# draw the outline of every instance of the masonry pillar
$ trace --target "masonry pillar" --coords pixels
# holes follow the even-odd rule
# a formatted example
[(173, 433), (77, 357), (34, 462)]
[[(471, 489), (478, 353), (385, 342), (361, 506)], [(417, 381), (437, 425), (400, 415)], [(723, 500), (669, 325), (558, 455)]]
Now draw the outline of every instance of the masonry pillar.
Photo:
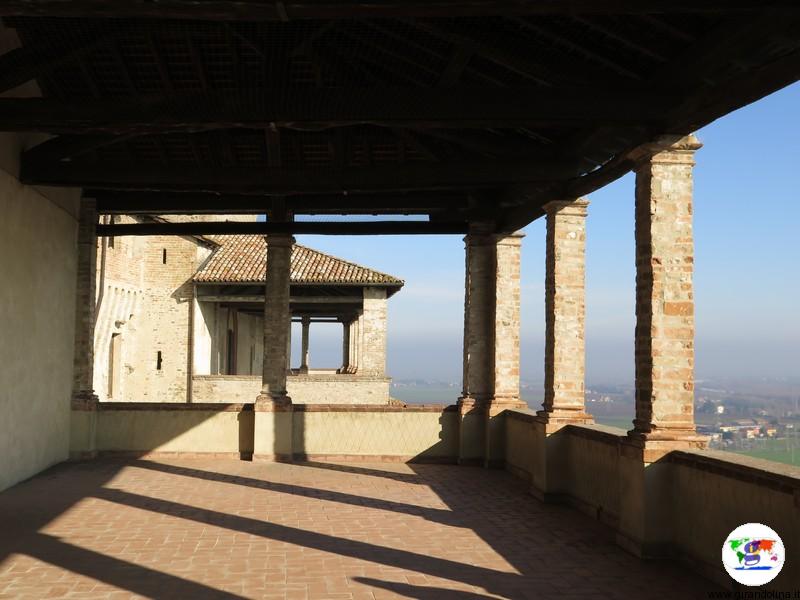
[(495, 257), (493, 279), (494, 294), (491, 351), (493, 368), (490, 374), (492, 392), (487, 405), (485, 467), (500, 467), (504, 466), (505, 446), (505, 429), (502, 414), (507, 409), (525, 409), (528, 405), (520, 400), (520, 264), (523, 233), (496, 236), (494, 250)]
[(499, 418), (503, 410), (526, 406), (519, 399), (519, 265), (522, 234), (494, 235), (492, 224), (474, 223), (465, 239), (465, 309), (462, 394), (458, 402), (460, 422), (459, 437), (459, 464), (500, 465), (504, 452), (503, 426)]
[(681, 138), (663, 138), (658, 144), (641, 149), (636, 155), (636, 275), (635, 386), (636, 414), (634, 425), (622, 447), (622, 485), (624, 489), (619, 542), (639, 555), (656, 557), (669, 554), (671, 534), (669, 530), (668, 467), (658, 461), (671, 451), (705, 447), (707, 439), (696, 434), (693, 411), (694, 395), (694, 327), (692, 207), (694, 154), (702, 146), (694, 135)]
[(473, 223), (465, 239), (465, 286), (462, 394), (458, 401), (459, 423), (459, 464), (482, 464), (485, 459), (487, 406), (492, 393), (490, 376), (493, 368), (493, 337), (494, 291), (495, 245), (493, 228), (487, 224)]
[(358, 316), (350, 323), (349, 338), (349, 361), (349, 373), (353, 373), (357, 372), (359, 364), (359, 357), (360, 321), (360, 316)]
[(375, 377), (384, 377), (386, 366), (387, 299), (386, 289), (379, 287), (364, 287), (363, 292), (363, 312), (361, 318), (360, 340), (362, 344), (359, 353), (359, 373)]
[(586, 412), (584, 395), (585, 361), (585, 259), (586, 219), (589, 202), (585, 199), (548, 202), (544, 207), (547, 221), (546, 245), (545, 316), (546, 327), (545, 346), (544, 403), (534, 422), (534, 433), (537, 450), (534, 460), (533, 494), (545, 501), (558, 500), (566, 484), (563, 478), (568, 474), (566, 451), (560, 429), (569, 424), (588, 424), (594, 421)]
[(96, 229), (98, 219), (95, 199), (85, 198), (81, 200), (79, 219), (77, 246), (77, 270), (75, 332), (75, 341), (71, 414), (70, 458), (77, 460), (87, 458), (93, 458), (96, 454), (96, 417), (98, 398), (93, 389), (94, 343), (96, 296), (97, 242)]
[(339, 370), (340, 373), (348, 373), (350, 366), (350, 333), (352, 326), (351, 322), (342, 321), (343, 330), (342, 335), (342, 365)]
[(309, 367), (309, 341), (310, 317), (302, 317), (301, 326), (302, 326), (301, 357), (301, 361), (300, 372), (304, 373), (308, 373)]
[(284, 234), (271, 234), (265, 237), (267, 248), (264, 314), (264, 345), (262, 379), (262, 390), (256, 400), (254, 458), (270, 460), (292, 460), (292, 404), (287, 392), (287, 371), (291, 321), (290, 304), (290, 270), (291, 256), (294, 240), (292, 236)]

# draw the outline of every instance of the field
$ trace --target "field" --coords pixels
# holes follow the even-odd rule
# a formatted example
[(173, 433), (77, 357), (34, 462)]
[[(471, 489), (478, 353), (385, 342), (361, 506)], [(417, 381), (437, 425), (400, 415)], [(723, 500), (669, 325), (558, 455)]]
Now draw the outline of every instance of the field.
[(725, 450), (744, 455), (796, 466), (800, 466), (800, 439), (796, 438), (794, 439), (763, 439), (752, 441), (750, 447), (744, 448), (725, 448)]

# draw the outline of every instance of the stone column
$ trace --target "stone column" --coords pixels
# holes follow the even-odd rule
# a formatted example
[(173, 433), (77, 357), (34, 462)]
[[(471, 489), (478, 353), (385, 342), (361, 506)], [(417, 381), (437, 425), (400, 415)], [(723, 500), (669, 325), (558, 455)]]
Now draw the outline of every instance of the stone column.
[(502, 414), (507, 409), (527, 409), (527, 404), (520, 400), (520, 264), (523, 233), (495, 236), (495, 255), (493, 276), (494, 302), (491, 349), (493, 368), (491, 372), (491, 394), (487, 407), (487, 430), (486, 435), (485, 466), (500, 467), (504, 466), (505, 446), (505, 429)]
[(470, 232), (465, 238), (465, 284), (462, 394), (457, 403), (459, 415), (459, 464), (482, 464), (485, 455), (486, 433), (485, 427), (486, 409), (491, 392), (490, 388), (491, 356), (489, 351), (493, 336), (491, 329), (491, 318), (494, 308), (493, 282), (491, 274), (494, 267), (494, 240), (490, 227), (482, 224), (472, 224)]
[(95, 228), (98, 221), (95, 199), (83, 198), (81, 201), (77, 237), (77, 272), (76, 295), (75, 338), (73, 377), (70, 449), (70, 457), (74, 459), (91, 458), (96, 455), (96, 414), (98, 398), (93, 389), (94, 343), (97, 273), (97, 247), (98, 241)]
[(543, 501), (558, 501), (566, 490), (569, 472), (568, 451), (561, 429), (567, 424), (590, 424), (594, 420), (585, 411), (584, 389), (585, 385), (585, 250), (587, 210), (589, 203), (585, 198), (547, 203), (544, 207), (547, 221), (546, 242), (545, 318), (546, 324), (545, 349), (545, 383), (543, 409), (538, 411), (533, 426), (536, 451), (533, 460), (532, 493)]
[(343, 335), (342, 342), (342, 365), (338, 372), (342, 373), (348, 373), (350, 365), (350, 333), (352, 326), (352, 322), (342, 321), (343, 330), (342, 335)]
[(308, 373), (309, 367), (309, 341), (310, 317), (302, 317), (301, 325), (302, 325), (301, 361), (300, 371), (303, 373)]
[(359, 364), (359, 357), (360, 321), (360, 316), (358, 316), (350, 323), (349, 344), (349, 372), (353, 373), (357, 372)]
[(361, 320), (360, 340), (362, 345), (359, 352), (359, 373), (375, 377), (385, 377), (386, 353), (387, 307), (386, 289), (381, 287), (364, 287), (363, 292), (363, 309)]
[(281, 403), (289, 402), (286, 389), (288, 354), (290, 339), (291, 316), (289, 306), (290, 284), (290, 263), (293, 241), (292, 236), (281, 234), (266, 235), (267, 248), (264, 317), (264, 347), (262, 381), (262, 392), (258, 399)]
[(585, 198), (571, 201), (555, 201), (543, 206), (547, 216), (545, 302), (546, 336), (545, 341), (545, 384), (543, 409), (537, 415), (554, 430), (566, 423), (590, 423), (594, 420), (585, 411), (585, 250), (587, 210), (589, 203)]
[(636, 170), (636, 277), (635, 386), (636, 414), (634, 428), (628, 435), (648, 447), (645, 458), (649, 463), (671, 449), (695, 446), (704, 439), (696, 435), (693, 410), (694, 400), (694, 326), (692, 210), (694, 153), (702, 146), (694, 135), (690, 135), (665, 148), (660, 148), (651, 157), (640, 162)]
[(256, 401), (254, 458), (270, 460), (292, 460), (292, 409), (291, 400), (287, 393), (287, 369), (291, 322), (290, 303), (290, 272), (291, 256), (294, 240), (292, 236), (283, 234), (271, 234), (266, 237), (267, 248), (264, 317), (264, 341), (262, 390)]
[(668, 556), (672, 534), (668, 526), (672, 517), (669, 499), (670, 467), (659, 460), (671, 451), (706, 447), (706, 438), (696, 435), (693, 413), (694, 389), (694, 328), (692, 207), (694, 154), (702, 146), (694, 135), (681, 138), (675, 136), (662, 138), (657, 144), (640, 149), (633, 157), (636, 161), (636, 287), (635, 374), (636, 417), (633, 428), (621, 445), (620, 468), (621, 503), (618, 542), (632, 552), (645, 557)]

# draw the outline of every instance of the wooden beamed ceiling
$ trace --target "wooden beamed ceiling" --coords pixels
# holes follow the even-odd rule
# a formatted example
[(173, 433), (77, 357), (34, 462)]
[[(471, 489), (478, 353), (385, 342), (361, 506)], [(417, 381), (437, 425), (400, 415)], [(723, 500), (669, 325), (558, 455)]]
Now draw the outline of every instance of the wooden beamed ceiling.
[[(540, 216), (543, 203), (588, 193), (631, 170), (630, 151), (667, 135), (683, 135), (800, 78), (800, 10), (796, 2), (727, 0), (576, 0), (323, 2), (319, 1), (246, 3), (222, 0), (131, 1), (122, 6), (94, 0), (20, 0), (0, 3), (4, 26), (18, 37), (18, 47), (0, 56), (0, 131), (35, 131), (55, 136), (24, 152), (20, 176), (24, 183), (81, 187), (106, 214), (267, 213), (276, 197), (290, 214), (429, 214), (429, 231), (462, 231), (470, 221), (494, 221), (500, 231), (517, 228)], [(148, 223), (149, 232), (168, 224)], [(382, 225), (384, 231), (404, 228)]]

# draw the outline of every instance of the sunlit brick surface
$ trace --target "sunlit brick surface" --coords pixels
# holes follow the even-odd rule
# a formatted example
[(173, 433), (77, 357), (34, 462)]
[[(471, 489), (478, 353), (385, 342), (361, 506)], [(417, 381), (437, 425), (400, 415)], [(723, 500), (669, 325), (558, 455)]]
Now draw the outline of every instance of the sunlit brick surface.
[(607, 529), (574, 510), (538, 503), (526, 493), (526, 488), (503, 472), (450, 466), (387, 464), (274, 464), (215, 459), (101, 461), (60, 466), (0, 494), (0, 598), (266, 598), (370, 599), (391, 598), (447, 599), (510, 598), (705, 598), (714, 585), (690, 575), (679, 566), (644, 564), (616, 547)]

